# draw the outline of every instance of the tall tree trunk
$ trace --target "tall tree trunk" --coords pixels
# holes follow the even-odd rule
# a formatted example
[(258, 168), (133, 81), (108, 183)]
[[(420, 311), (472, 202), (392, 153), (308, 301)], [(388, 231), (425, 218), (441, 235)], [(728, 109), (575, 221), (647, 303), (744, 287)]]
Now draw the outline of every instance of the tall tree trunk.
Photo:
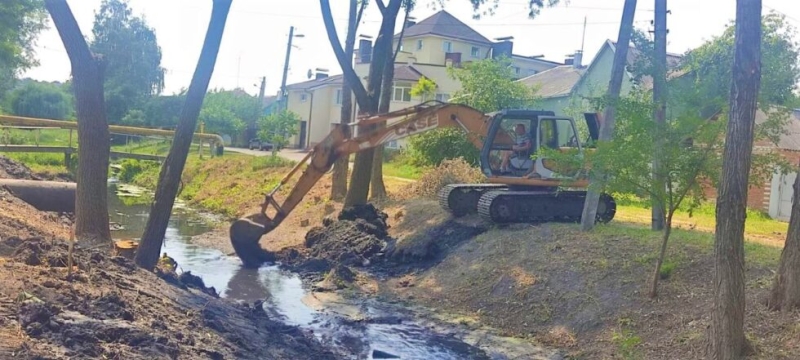
[[(383, 74), (383, 81), (379, 106), (379, 113), (385, 113), (389, 112), (393, 93), (394, 77), (394, 70), (396, 58), (400, 50), (412, 5), (410, 1), (406, 1), (405, 8), (405, 14), (399, 38), (397, 43), (390, 58), (387, 59)], [(372, 199), (378, 199), (385, 198), (387, 194), (383, 178), (382, 169), (384, 157), (384, 145), (376, 146), (373, 160), (371, 186), (370, 192)]]
[[(338, 201), (344, 199), (347, 192), (347, 178), (349, 167), (349, 155), (337, 160), (334, 164), (332, 178), (332, 185), (330, 199)], [(350, 0), (349, 16), (347, 33), (345, 41), (345, 53), (348, 58), (352, 58), (354, 51), (356, 31), (366, 2), (362, 1), (360, 10), (358, 7), (359, 0)], [(340, 126), (347, 128), (351, 118), (353, 109), (352, 102), (352, 90), (347, 78), (343, 78), (343, 84), (341, 92), (342, 100), (340, 116), (341, 115)]]
[[(620, 94), (627, 60), (627, 55), (631, 36), (633, 28), (633, 23), (637, 0), (626, 0), (624, 6), (612, 68), (612, 72), (606, 97), (607, 105), (605, 109), (599, 136), (599, 141), (610, 141), (613, 137), (615, 122), (615, 107)], [(592, 229), (596, 221), (596, 214), (599, 203), (600, 193), (596, 188), (590, 187), (587, 192), (581, 220), (581, 230), (588, 231)], [(592, 175), (591, 184), (596, 184), (598, 180), (602, 180), (605, 175), (596, 173)]]
[[(370, 97), (369, 106), (363, 112), (376, 115), (379, 111), (379, 103), (385, 67), (392, 55), (393, 37), (397, 15), (403, 0), (390, 0), (389, 4), (381, 10), (383, 20), (373, 50), (368, 80), (367, 91)], [(350, 185), (345, 200), (345, 206), (361, 205), (367, 202), (369, 192), (374, 160), (374, 149), (369, 149), (356, 153), (353, 170), (350, 181)], [(369, 129), (363, 129), (367, 131), (372, 131), (376, 128), (373, 126)]]
[(798, 174), (793, 185), (792, 210), (785, 245), (780, 258), (779, 269), (774, 282), (771, 297), (769, 302), (769, 306), (774, 309), (788, 311), (800, 307), (800, 172)]
[(101, 58), (92, 54), (68, 5), (65, 0), (46, 0), (45, 5), (52, 18), (66, 49), (72, 68), (72, 76), (76, 102), (76, 113), (78, 121), (78, 140), (81, 145), (78, 150), (79, 161), (77, 179), (75, 211), (75, 234), (80, 244), (89, 245), (111, 244), (107, 199), (107, 182), (110, 148), (110, 136), (106, 112), (104, 94), (104, 62)]
[(170, 151), (161, 169), (158, 184), (148, 220), (135, 259), (136, 264), (143, 268), (150, 270), (156, 265), (174, 202), (180, 184), (181, 176), (188, 154), (205, 94), (214, 69), (221, 41), (232, 0), (214, 0), (209, 24), (200, 57), (186, 96)]
[[(386, 197), (386, 191), (382, 173), (384, 145), (380, 145), (375, 148), (372, 166), (372, 178), (370, 184), (370, 195), (371, 199), (380, 199)], [(387, 58), (387, 63), (384, 68), (383, 75), (383, 80), (378, 113), (389, 113), (393, 89), (394, 61), (394, 57), (391, 56)]]
[[(653, 78), (654, 82), (653, 87), (653, 95), (656, 106), (654, 110), (654, 119), (657, 129), (662, 130), (666, 125), (666, 112), (667, 86), (666, 75), (667, 71), (666, 54), (667, 30), (667, 0), (655, 0), (654, 39), (655, 61)], [(665, 181), (665, 174), (662, 173), (662, 168), (660, 152), (663, 147), (663, 137), (656, 137), (656, 150), (653, 155), (653, 166), (652, 170), (653, 182), (652, 186), (659, 194), (663, 192), (666, 186)], [(651, 199), (652, 207), (652, 214), (651, 225), (652, 230), (660, 230), (664, 229), (664, 222), (665, 218), (664, 205), (659, 202), (660, 196), (653, 196)]]
[(754, 133), (755, 116), (761, 76), (761, 20), (762, 0), (737, 0), (734, 60), (733, 58), (729, 119), (723, 157), (722, 175), (717, 198), (716, 217), (714, 289), (714, 302), (710, 332), (709, 357), (716, 360), (741, 358), (747, 347), (743, 326), (745, 307), (744, 260), (744, 232), (746, 213), (748, 178), (750, 172)]

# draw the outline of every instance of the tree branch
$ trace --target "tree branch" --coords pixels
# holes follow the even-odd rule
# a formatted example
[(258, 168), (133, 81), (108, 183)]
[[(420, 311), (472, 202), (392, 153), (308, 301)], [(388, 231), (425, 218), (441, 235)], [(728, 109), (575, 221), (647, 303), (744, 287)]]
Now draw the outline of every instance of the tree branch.
[(89, 62), (93, 60), (93, 56), (87, 44), (66, 0), (44, 0), (45, 6), (52, 18), (55, 26), (59, 34), (66, 49), (69, 58), (74, 59), (80, 62)]
[(379, 9), (382, 15), (386, 13), (384, 12), (387, 10), (386, 6), (383, 2), (383, 0), (377, 0), (376, 2)]
[(356, 102), (360, 108), (365, 109), (369, 108), (369, 97), (367, 91), (352, 67), (352, 59), (347, 59), (347, 55), (342, 47), (333, 21), (329, 0), (320, 0), (321, 9), (324, 23), (328, 37), (339, 64), (342, 69), (344, 78), (346, 78), (356, 98)]
[(361, 0), (358, 11), (356, 19), (356, 27), (357, 29), (360, 23), (365, 9), (367, 4), (367, 1), (365, 0)]
[[(396, 60), (396, 58), (401, 48), (404, 35), (410, 14), (411, 9), (410, 6), (410, 0), (406, 0), (406, 5), (405, 9), (406, 9), (401, 30), (398, 41), (397, 45), (393, 54), (392, 61), (393, 65)], [(378, 0), (379, 2), (382, 0)]]

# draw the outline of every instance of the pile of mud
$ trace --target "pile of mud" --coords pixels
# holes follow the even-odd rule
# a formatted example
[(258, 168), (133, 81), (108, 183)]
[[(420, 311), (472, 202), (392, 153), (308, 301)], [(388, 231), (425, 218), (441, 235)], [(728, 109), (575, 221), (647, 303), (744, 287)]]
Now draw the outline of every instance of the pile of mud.
[(313, 228), (306, 234), (305, 243), (310, 258), (323, 259), (336, 264), (351, 266), (366, 266), (380, 259), (395, 242), (388, 235), (387, 214), (376, 208), (371, 204), (345, 208), (338, 216), (338, 221), (327, 217), (323, 222), (323, 226)]
[(388, 235), (388, 215), (371, 204), (344, 208), (336, 218), (328, 217), (323, 220), (323, 226), (314, 227), (306, 233), (304, 245), (296, 248), (286, 248), (277, 253), (277, 258), (285, 268), (298, 273), (305, 279), (312, 282), (319, 282), (318, 286), (329, 289), (333, 283), (339, 284), (332, 287), (341, 288), (342, 284), (352, 282), (355, 276), (348, 267), (365, 267), (384, 262), (395, 245), (396, 241)]
[(4, 156), (0, 155), (0, 178), (12, 179), (31, 180), (65, 181), (71, 181), (71, 175), (67, 173), (53, 174), (36, 174), (29, 168), (23, 164), (10, 159)]
[(26, 166), (20, 163), (14, 161), (4, 156), (0, 155), (0, 178), (14, 179), (33, 180), (42, 180), (42, 177), (35, 174)]
[(172, 358), (249, 359), (277, 358), (306, 359), (331, 359), (334, 355), (298, 329), (270, 320), (261, 306), (232, 303), (216, 297), (212, 289), (206, 288), (199, 278), (186, 274), (170, 279), (179, 286), (170, 286), (155, 274), (138, 268), (127, 258), (112, 256), (97, 250), (75, 250), (73, 254), (74, 268), (68, 269), (69, 258), (68, 246), (62, 242), (37, 239), (8, 238), (0, 242), (0, 353), (20, 358), (54, 359), (73, 358), (150, 359)]

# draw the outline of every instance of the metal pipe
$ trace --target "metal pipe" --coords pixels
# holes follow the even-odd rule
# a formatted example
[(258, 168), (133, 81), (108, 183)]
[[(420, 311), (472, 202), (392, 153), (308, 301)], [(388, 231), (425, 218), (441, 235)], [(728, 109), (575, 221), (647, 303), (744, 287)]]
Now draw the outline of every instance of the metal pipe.
[[(34, 118), (20, 117), (16, 116), (0, 115), (0, 124), (7, 126), (37, 126), (51, 128), (57, 128), (77, 130), (77, 122)], [(109, 125), (109, 131), (121, 134), (151, 136), (158, 136), (173, 137), (175, 131), (114, 125)], [(195, 141), (205, 140), (218, 145), (224, 145), (223, 139), (220, 135), (204, 133), (195, 133), (193, 137)]]
[(4, 187), (16, 197), (42, 211), (65, 212), (74, 212), (75, 208), (76, 188), (76, 183), (66, 182), (45, 181), (12, 179), (0, 179), (0, 187)]

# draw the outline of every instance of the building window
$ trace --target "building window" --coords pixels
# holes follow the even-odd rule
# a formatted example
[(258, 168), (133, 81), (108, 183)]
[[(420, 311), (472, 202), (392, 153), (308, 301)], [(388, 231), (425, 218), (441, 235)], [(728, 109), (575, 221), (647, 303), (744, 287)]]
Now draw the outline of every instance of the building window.
[(387, 143), (386, 147), (392, 149), (396, 149), (398, 148), (397, 141), (395, 140), (393, 140), (388, 143)]
[(416, 49), (418, 50), (422, 50), (423, 46), (423, 40), (417, 40), (417, 42)]
[(452, 51), (452, 42), (448, 41), (443, 41), (443, 51), (447, 53), (453, 52)]
[(474, 47), (474, 45), (471, 49), (471, 57), (475, 58), (479, 58), (480, 56), (480, 48), (478, 47)]
[(303, 102), (307, 101), (308, 95), (306, 93), (302, 93), (301, 95), (300, 93), (300, 101)]
[(411, 100), (411, 88), (409, 87), (394, 87), (394, 90), (393, 101), (404, 102), (410, 102)]
[(404, 49), (404, 43), (401, 42), (399, 45), (399, 51), (403, 51)]
[(341, 105), (342, 103), (342, 90), (340, 89), (336, 89), (335, 98), (335, 104), (337, 105)]
[(435, 100), (443, 102), (445, 102), (449, 101), (450, 96), (449, 94), (437, 93), (435, 96)]

